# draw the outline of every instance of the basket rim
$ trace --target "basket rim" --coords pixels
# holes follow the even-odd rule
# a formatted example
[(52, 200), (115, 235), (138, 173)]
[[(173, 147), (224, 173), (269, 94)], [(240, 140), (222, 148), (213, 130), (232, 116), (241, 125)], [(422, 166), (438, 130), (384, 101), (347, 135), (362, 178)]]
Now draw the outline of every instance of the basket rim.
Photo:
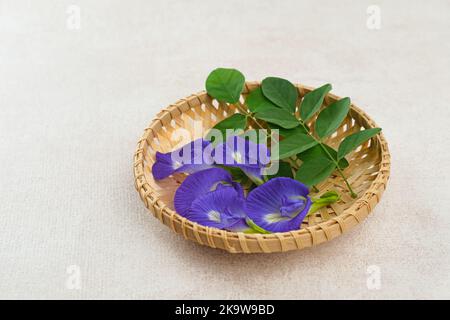
[[(135, 186), (147, 208), (152, 211), (149, 205), (157, 206), (161, 209), (155, 214), (160, 221), (166, 224), (163, 219), (164, 214), (168, 215), (171, 220), (178, 219), (182, 226), (183, 235), (187, 238), (184, 228), (190, 228), (196, 236), (199, 243), (203, 242), (197, 237), (197, 232), (206, 236), (207, 240), (211, 236), (218, 236), (230, 239), (237, 239), (241, 242), (246, 240), (253, 241), (279, 240), (291, 237), (295, 238), (308, 233), (314, 246), (316, 232), (324, 232), (326, 239), (331, 240), (325, 229), (338, 225), (339, 236), (354, 225), (359, 223), (368, 215), (358, 214), (363, 207), (367, 208), (367, 213), (371, 212), (373, 208), (379, 201), (388, 181), (390, 173), (390, 155), (387, 143), (382, 131), (375, 136), (380, 146), (381, 154), (380, 168), (376, 177), (364, 193), (352, 205), (337, 216), (308, 227), (287, 232), (266, 234), (234, 232), (204, 226), (186, 219), (170, 208), (161, 199), (153, 197), (152, 193), (153, 189), (148, 182), (144, 173), (144, 144), (150, 147), (148, 143), (149, 135), (157, 136), (158, 130), (164, 125), (163, 120), (169, 117), (172, 121), (172, 111), (178, 115), (186, 111), (179, 108), (180, 104), (188, 104), (190, 109), (194, 107), (190, 103), (193, 99), (201, 102), (207, 92), (203, 90), (178, 101), (161, 110), (147, 127), (138, 143), (134, 158), (134, 168)], [(371, 128), (376, 127), (376, 123), (359, 107), (352, 103), (350, 109), (355, 112), (368, 123)], [(244, 93), (249, 93), (249, 87), (260, 86), (260, 81), (245, 81)], [(308, 92), (316, 88), (300, 84), (294, 84), (299, 91)], [(327, 97), (334, 99), (341, 99), (341, 97), (328, 92)], [(348, 219), (353, 217), (356, 221), (349, 222)], [(203, 243), (208, 245), (215, 247), (212, 243)], [(176, 231), (172, 221), (172, 229)], [(372, 201), (375, 196), (377, 201)]]

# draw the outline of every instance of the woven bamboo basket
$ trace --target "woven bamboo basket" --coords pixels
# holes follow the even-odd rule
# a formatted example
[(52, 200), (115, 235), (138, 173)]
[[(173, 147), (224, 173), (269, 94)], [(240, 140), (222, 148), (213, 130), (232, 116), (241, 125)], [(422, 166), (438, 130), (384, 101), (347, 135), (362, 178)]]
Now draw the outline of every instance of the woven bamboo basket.
[[(173, 198), (176, 190), (184, 179), (184, 175), (176, 174), (163, 180), (155, 181), (152, 175), (151, 168), (155, 160), (155, 151), (166, 152), (172, 151), (179, 141), (172, 140), (172, 132), (180, 127), (191, 131), (193, 140), (199, 138), (216, 123), (236, 112), (235, 106), (215, 101), (203, 91), (180, 100), (161, 111), (145, 130), (137, 145), (134, 161), (135, 186), (145, 205), (157, 219), (177, 233), (182, 234), (185, 238), (213, 248), (220, 248), (232, 253), (268, 253), (302, 249), (326, 242), (348, 231), (364, 220), (379, 201), (386, 187), (390, 171), (390, 156), (386, 140), (381, 133), (371, 139), (347, 156), (350, 164), (344, 171), (354, 190), (359, 196), (355, 199), (351, 198), (341, 177), (335, 174), (317, 186), (322, 192), (333, 189), (341, 193), (341, 200), (307, 217), (299, 230), (284, 233), (262, 234), (248, 234), (232, 232), (203, 226), (190, 221), (176, 213), (173, 206)], [(366, 129), (376, 127), (375, 123), (359, 108), (352, 104), (349, 114), (340, 127), (326, 142), (335, 149), (344, 136), (356, 132), (362, 127)], [(242, 101), (250, 91), (260, 86), (259, 82), (246, 82), (243, 94)], [(297, 85), (300, 98), (313, 89), (302, 85)], [(324, 102), (325, 106), (341, 98), (329, 93)], [(194, 132), (194, 122), (200, 120), (205, 132)], [(292, 159), (300, 164), (300, 160)]]

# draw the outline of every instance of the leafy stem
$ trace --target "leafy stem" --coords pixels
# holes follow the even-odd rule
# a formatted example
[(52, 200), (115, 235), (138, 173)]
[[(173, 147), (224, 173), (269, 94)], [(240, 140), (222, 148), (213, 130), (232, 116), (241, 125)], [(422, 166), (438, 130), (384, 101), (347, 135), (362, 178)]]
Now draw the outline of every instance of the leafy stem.
[(253, 115), (252, 113), (248, 112), (246, 108), (239, 102), (241, 101), (238, 101), (234, 104), (238, 110), (239, 111), (243, 114), (252, 119), (255, 124), (261, 129), (265, 129), (263, 125), (260, 123), (258, 121)]
[(356, 198), (358, 196), (357, 195), (353, 190), (344, 173), (338, 162), (330, 153), (321, 140), (318, 139), (313, 135), (309, 131), (307, 127), (304, 123), (303, 121), (299, 120), (300, 124), (304, 128), (308, 135), (312, 137), (321, 147), (327, 155), (329, 158), (335, 165), (338, 171), (338, 172), (344, 181), (349, 191), (352, 198)]

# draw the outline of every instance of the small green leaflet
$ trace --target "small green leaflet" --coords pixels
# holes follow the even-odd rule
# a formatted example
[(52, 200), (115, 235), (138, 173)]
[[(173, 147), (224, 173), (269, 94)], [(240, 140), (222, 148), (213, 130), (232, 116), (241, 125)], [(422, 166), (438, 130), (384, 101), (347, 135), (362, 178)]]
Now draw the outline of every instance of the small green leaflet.
[(273, 77), (268, 77), (263, 80), (261, 85), (263, 94), (267, 98), (276, 105), (290, 113), (295, 112), (297, 97), (298, 99), (298, 92), (296, 88), (292, 83), (287, 80), (281, 78)]
[[(226, 130), (227, 129), (235, 129), (235, 130), (239, 129), (243, 130), (246, 128), (247, 122), (247, 117), (244, 115), (237, 113), (236, 113), (231, 116), (223, 120), (216, 124), (213, 128), (216, 129), (220, 130), (222, 132), (223, 138), (225, 138)], [(210, 137), (210, 133), (207, 134), (207, 139), (211, 138)]]
[(316, 121), (315, 126), (315, 130), (317, 134), (320, 138), (324, 138), (330, 135), (338, 129), (340, 125), (347, 115), (350, 107), (350, 98), (344, 98), (333, 103), (321, 111)]
[[(329, 156), (328, 155), (320, 145), (315, 145), (315, 146), (297, 155), (298, 158), (304, 162), (314, 161), (314, 159), (319, 158), (326, 157), (324, 158), (329, 158)], [(331, 147), (325, 144), (323, 144), (326, 149), (327, 149), (328, 153), (332, 156), (335, 161), (337, 161), (337, 152)], [(348, 161), (344, 158), (338, 162), (341, 169), (347, 168), (349, 165)]]
[(279, 130), (279, 135), (286, 138), (293, 135), (301, 133), (302, 134), (307, 134), (309, 131), (302, 126), (300, 125), (294, 128), (290, 129), (285, 129), (281, 127), (274, 124), (269, 124), (269, 126), (271, 129), (275, 129)]
[(282, 140), (279, 143), (279, 155), (272, 155), (272, 160), (284, 159), (302, 152), (309, 149), (313, 147), (318, 143), (310, 136), (302, 133), (298, 133)]
[(264, 108), (264, 109), (255, 113), (255, 117), (262, 120), (275, 124), (286, 129), (290, 129), (295, 127), (300, 124), (298, 120), (290, 113), (286, 111), (279, 108)]
[(301, 119), (306, 122), (319, 110), (323, 103), (324, 99), (328, 92), (330, 92), (332, 88), (331, 84), (326, 84), (306, 94), (303, 99), (300, 108), (300, 113)]
[(295, 179), (301, 182), (310, 187), (319, 183), (329, 177), (331, 173), (336, 169), (335, 165), (330, 159), (326, 158), (319, 157), (314, 159), (313, 161), (308, 161), (303, 163), (298, 170), (296, 174)]
[(350, 135), (346, 137), (345, 138), (341, 143), (338, 149), (338, 152), (337, 157), (340, 159), (344, 159), (345, 156), (354, 149), (358, 147), (359, 145), (368, 140), (377, 134), (381, 131), (381, 128), (370, 128), (372, 129), (367, 129)]
[(249, 129), (251, 130), (246, 130), (246, 131), (237, 135), (244, 139), (251, 141), (257, 144), (267, 144), (267, 138), (265, 134), (260, 135), (260, 134), (259, 130), (253, 129)]
[(248, 107), (251, 112), (255, 112), (263, 110), (269, 108), (276, 108), (278, 107), (274, 104), (263, 95), (261, 87), (259, 87), (250, 92), (250, 93), (247, 97), (245, 103)]
[(278, 163), (279, 167), (278, 171), (276, 174), (267, 176), (269, 180), (270, 179), (278, 177), (286, 177), (293, 178), (293, 174), (291, 166), (289, 163), (282, 161), (281, 161)]
[(245, 79), (243, 75), (240, 71), (233, 69), (221, 68), (217, 68), (210, 73), (207, 79), (205, 84), (207, 93), (211, 96), (219, 101), (231, 103), (235, 103), (239, 101), (240, 95), (243, 89), (244, 85)]

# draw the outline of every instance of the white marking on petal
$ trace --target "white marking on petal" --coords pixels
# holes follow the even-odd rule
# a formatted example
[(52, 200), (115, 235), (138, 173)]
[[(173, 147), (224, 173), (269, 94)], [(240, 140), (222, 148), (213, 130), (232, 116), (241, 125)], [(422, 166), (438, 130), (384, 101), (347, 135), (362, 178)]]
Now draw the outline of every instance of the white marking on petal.
[(219, 181), (215, 183), (210, 187), (210, 191), (215, 191), (219, 185), (228, 186), (232, 186), (231, 184), (226, 181)]
[(296, 200), (301, 200), (306, 202), (306, 198), (303, 196), (290, 196), (289, 199)]
[(272, 214), (268, 214), (265, 216), (265, 220), (269, 223), (274, 223), (282, 221), (290, 220), (293, 218), (288, 217), (284, 217), (277, 213), (270, 213)]
[(209, 220), (211, 220), (217, 222), (221, 222), (220, 213), (218, 211), (212, 210), (207, 213)]
[(172, 166), (174, 170), (176, 170), (182, 166), (183, 165), (182, 163), (178, 161), (174, 161), (173, 165)]

